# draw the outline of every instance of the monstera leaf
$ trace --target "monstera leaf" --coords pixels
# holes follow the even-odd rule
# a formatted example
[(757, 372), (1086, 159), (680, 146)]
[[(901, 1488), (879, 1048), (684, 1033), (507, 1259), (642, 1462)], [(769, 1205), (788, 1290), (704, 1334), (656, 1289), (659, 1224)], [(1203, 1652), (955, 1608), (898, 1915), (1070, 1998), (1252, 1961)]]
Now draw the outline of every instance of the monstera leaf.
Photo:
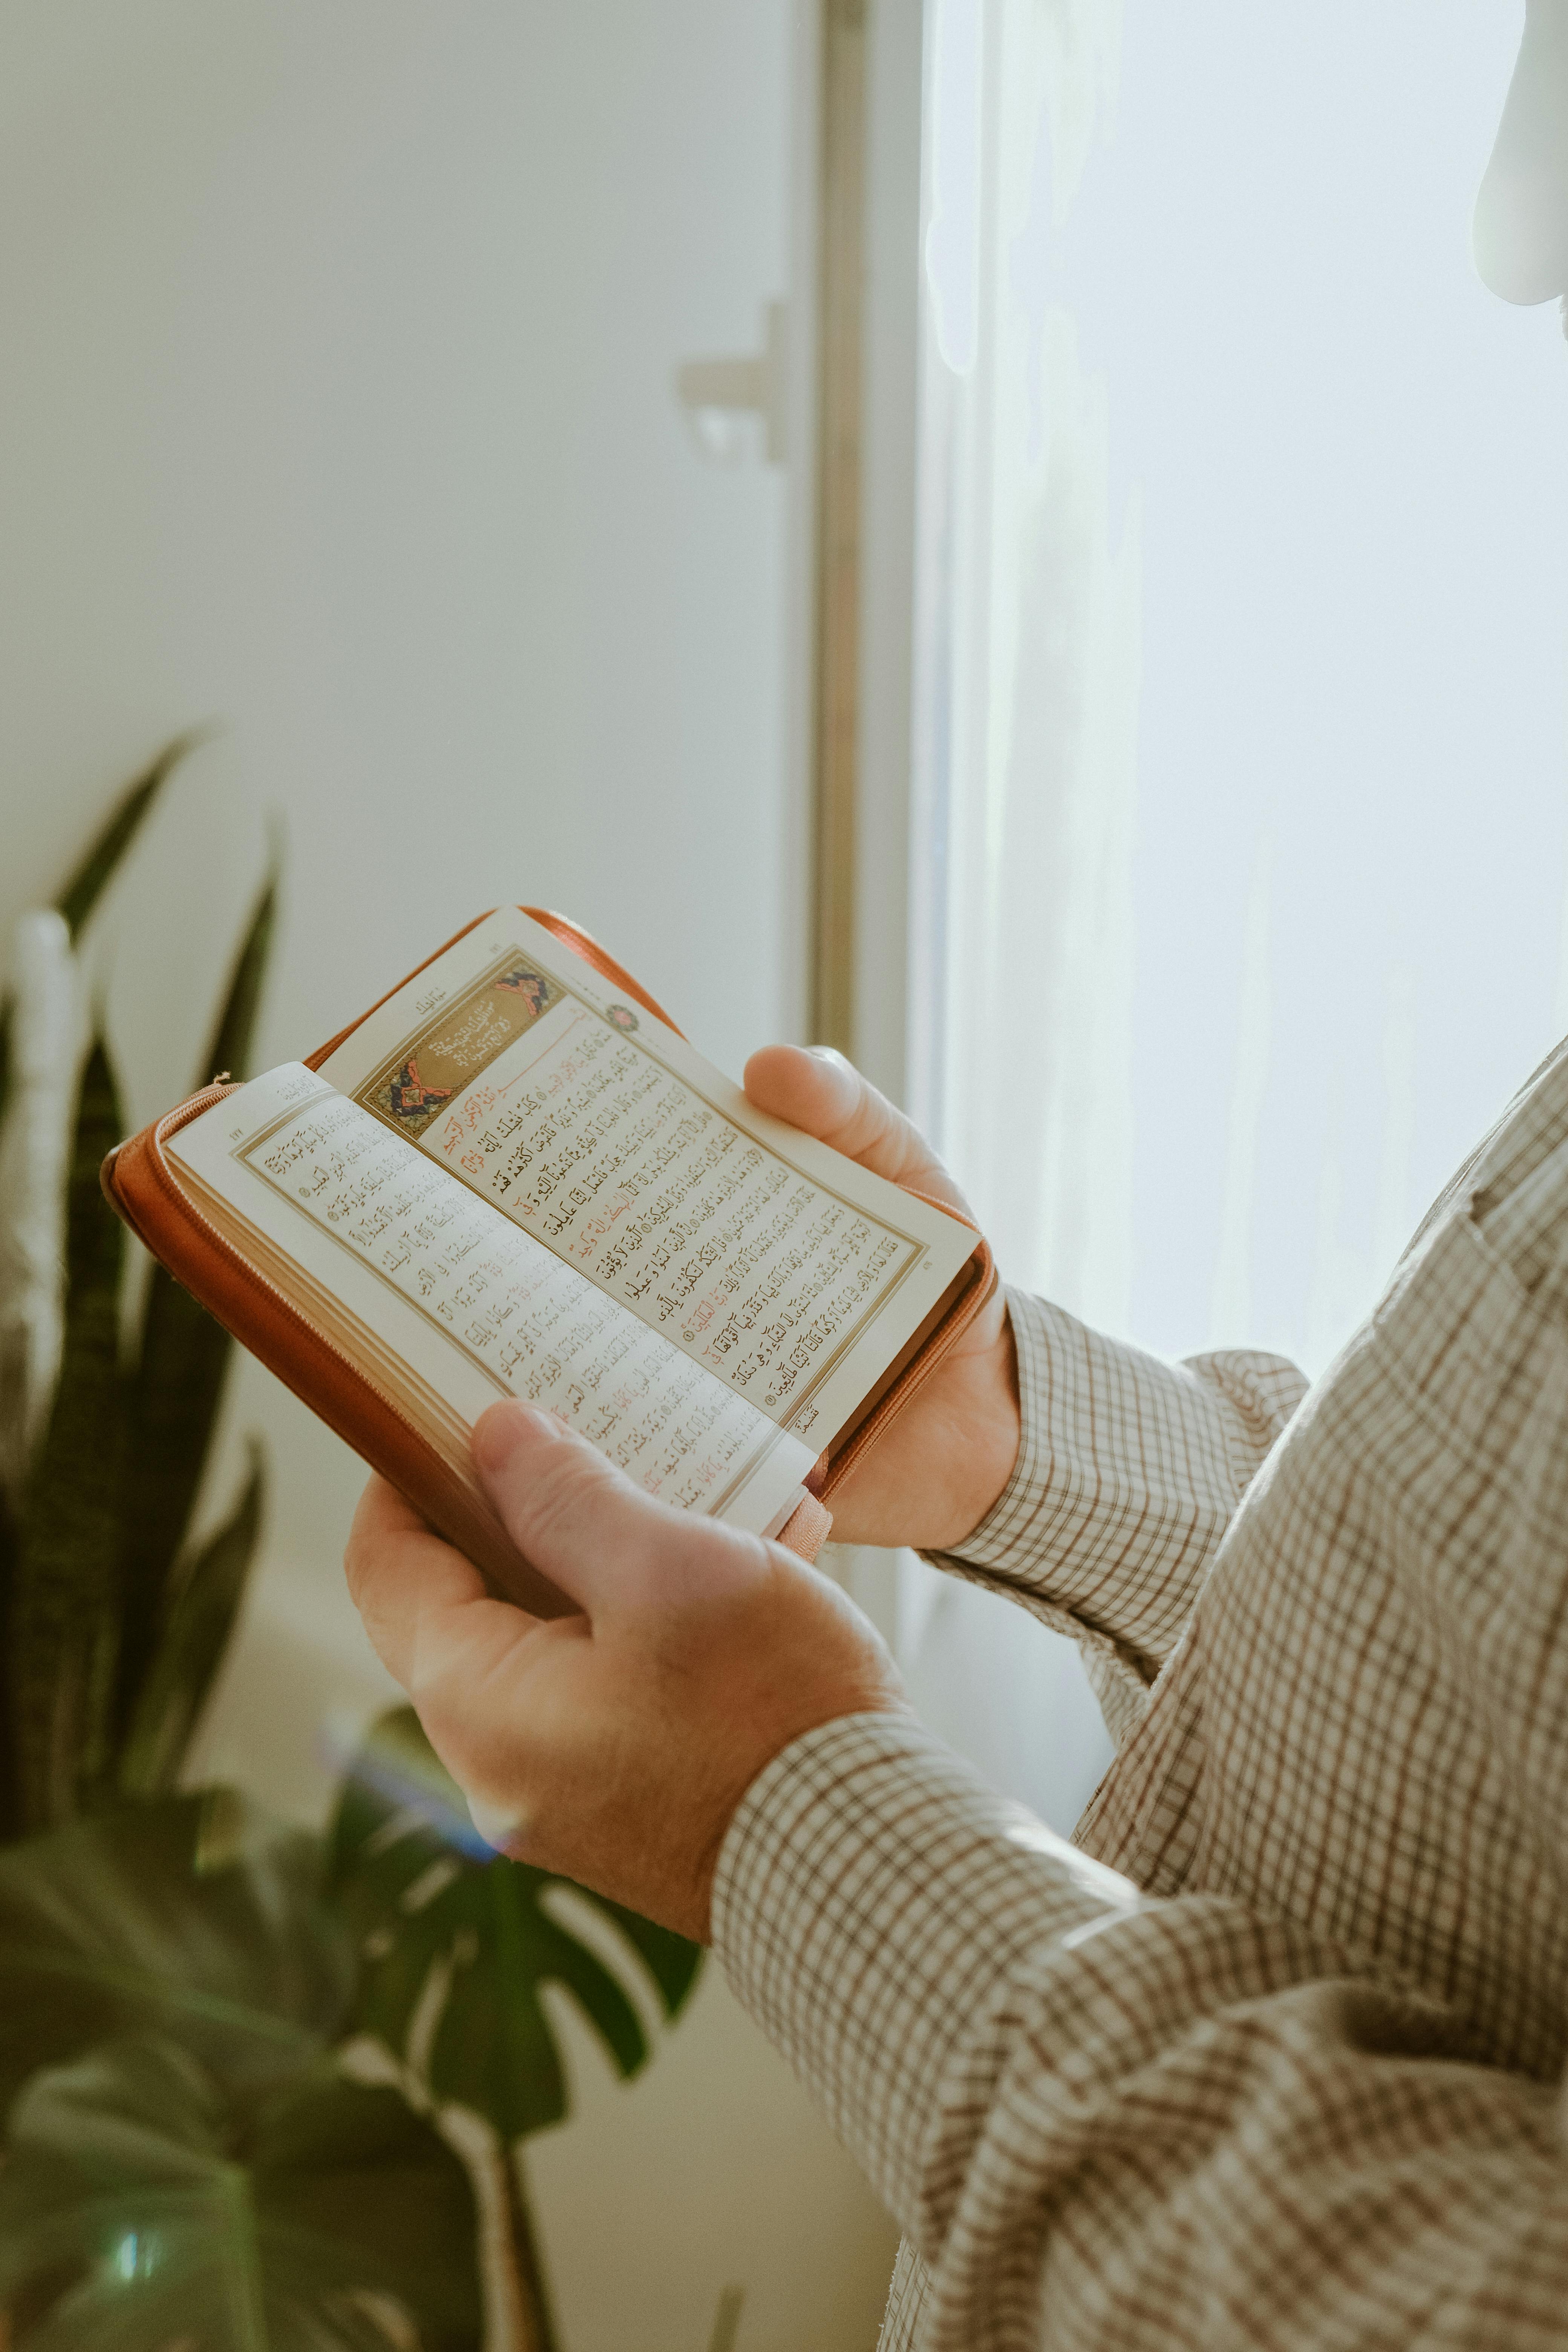
[(261, 2084), (312, 2061), (342, 2026), (350, 2000), (354, 1961), (344, 1933), (321, 1901), (320, 1846), (302, 1833), (280, 1833), (231, 1791), (217, 1790), (120, 1807), (0, 1851), (0, 2118), (31, 2073), (75, 2059), (86, 2045), (128, 2032), (171, 2032), (228, 2078)]
[(13, 2112), (0, 2187), (0, 2308), (11, 2305), (15, 2352), (163, 2352), (180, 2343), (212, 2352), (368, 2352), (408, 2343), (411, 2319), (426, 2351), (476, 2345), (480, 2320), (472, 2195), (460, 2160), (394, 2091), (348, 2083), (326, 2060), (247, 2100), (177, 2040), (150, 2032), (110, 2041), (33, 2078)]
[[(362, 1966), (355, 2023), (406, 2061), (417, 2057), (433, 2095), (479, 2111), (509, 2143), (561, 2120), (566, 2112), (565, 2084), (540, 1989), (553, 1981), (574, 2000), (624, 2078), (635, 2074), (649, 2056), (647, 2036), (622, 1979), (641, 1966), (667, 2018), (674, 2019), (694, 1987), (703, 1958), (700, 1947), (602, 1897), (574, 1889), (612, 1927), (626, 1958), (621, 1976), (552, 1916), (546, 1898), (567, 1881), (495, 1855), (472, 1829), (462, 1797), (430, 1749), (412, 1709), (402, 1707), (381, 1720), (351, 1769), (331, 1837), (331, 1874), (336, 1898), (359, 1944)], [(410, 2049), (417, 2019), (419, 2052)]]
[(216, 2352), (343, 2352), (407, 2341), (410, 2322), (428, 2352), (473, 2345), (479, 2326), (474, 2213), (465, 2169), (451, 2150), (393, 2091), (346, 2082), (330, 2054), (349, 2014), (353, 1961), (342, 1929), (321, 1901), (321, 1849), (310, 1838), (270, 1830), (226, 1791), (123, 1807), (0, 1853), (0, 2085), (9, 2107), (0, 2184), (0, 2303), (16, 2352), (161, 2352), (182, 2341)]

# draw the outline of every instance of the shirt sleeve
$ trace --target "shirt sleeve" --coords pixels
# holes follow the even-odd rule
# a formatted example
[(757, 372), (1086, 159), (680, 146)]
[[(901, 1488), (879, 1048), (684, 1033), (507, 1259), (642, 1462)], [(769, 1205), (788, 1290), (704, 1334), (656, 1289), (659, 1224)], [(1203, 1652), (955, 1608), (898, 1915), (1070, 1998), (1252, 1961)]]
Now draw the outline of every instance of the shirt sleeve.
[(792, 1744), (752, 1785), (726, 1836), (714, 1892), (715, 1948), (737, 1996), (791, 2062), (866, 2169), (925, 2266), (917, 2335), (925, 2352), (1299, 2352), (1385, 2344), (1449, 2352), (1541, 2352), (1560, 2343), (1568, 2294), (1568, 2187), (1553, 2085), (1476, 2062), (1450, 2012), (1384, 1984), (1307, 1931), (1215, 1895), (1149, 1899), (996, 1796), (910, 1717), (871, 1715), (836, 1721)]
[(1214, 1353), (1174, 1365), (1091, 1330), (1065, 1311), (1023, 1292), (1008, 1291), (1008, 1306), (1017, 1352), (1022, 1423), (1019, 1454), (1006, 1488), (981, 1525), (953, 1551), (926, 1555), (944, 1570), (1006, 1591), (1083, 1645), (1103, 1698), (1142, 1696), (1172, 1652), (1195, 1601), (1210, 1561), (1247, 1486), (1305, 1393), (1307, 1381), (1285, 1358), (1251, 1351)]

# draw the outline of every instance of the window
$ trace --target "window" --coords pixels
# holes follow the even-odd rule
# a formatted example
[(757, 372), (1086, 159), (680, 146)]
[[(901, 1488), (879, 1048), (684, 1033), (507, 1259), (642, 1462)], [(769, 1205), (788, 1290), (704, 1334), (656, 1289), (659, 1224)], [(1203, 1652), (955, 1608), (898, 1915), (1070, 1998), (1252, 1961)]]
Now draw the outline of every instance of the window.
[(1517, 11), (1479, 11), (1463, 0), (1331, 0), (1310, 12), (1093, 0), (939, 0), (929, 46), (917, 692), (916, 969), (944, 976), (914, 996), (918, 1104), (969, 1183), (1015, 1276), (1159, 1349), (1273, 1345), (1318, 1370), (1367, 1308), (1425, 1203), (1563, 1025), (1564, 651), (1568, 645), (1568, 362), (1553, 312), (1510, 312), (1481, 289), (1468, 264), (1468, 214), (1518, 38)]
[(1011, 1277), (1156, 1350), (1261, 1345), (1320, 1371), (1370, 1307), (1426, 1203), (1563, 1027), (1568, 376), (1556, 314), (1506, 310), (1469, 267), (1468, 216), (1518, 39), (1519, 13), (1447, 0), (1328, 0), (1311, 10), (1257, 9), (1239, 0), (937, 0), (927, 27), (915, 637), (910, 1101), (969, 1190)]

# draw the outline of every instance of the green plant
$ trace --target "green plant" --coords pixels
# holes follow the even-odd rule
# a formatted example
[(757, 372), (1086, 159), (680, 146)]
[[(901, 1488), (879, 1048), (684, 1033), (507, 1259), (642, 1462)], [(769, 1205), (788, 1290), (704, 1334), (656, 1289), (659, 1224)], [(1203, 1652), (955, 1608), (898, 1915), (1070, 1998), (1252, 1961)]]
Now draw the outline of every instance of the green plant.
[(354, 1966), (342, 1927), (321, 1899), (319, 1841), (269, 1830), (227, 1791), (135, 1802), (26, 1842), (0, 1855), (0, 2088), (10, 2106), (6, 2164), (0, 2170), (0, 2305), (25, 2352), (163, 2352), (178, 2343), (244, 2352), (369, 2352), (408, 2342), (411, 2323), (426, 2352), (472, 2352), (480, 2320), (473, 2198), (461, 2159), (395, 2092), (346, 2080), (331, 2054), (350, 2016)]
[[(153, 1793), (172, 1786), (234, 1622), (260, 1524), (264, 1476), (258, 1454), (223, 1525), (199, 1546), (189, 1536), (233, 1343), (161, 1267), (153, 1267), (138, 1328), (125, 1347), (120, 1330), (126, 1237), (99, 1190), (100, 1160), (124, 1131), (120, 1097), (100, 1005), (93, 1007), (76, 1094), (67, 1178), (63, 1337), (51, 1407), (41, 1436), (0, 1511), (0, 1616), (5, 1627), (5, 1673), (0, 1684), (0, 1834), (19, 1835), (58, 1824), (121, 1793)], [(174, 742), (124, 796), (56, 901), (74, 943), (189, 744)], [(270, 876), (258, 896), (194, 1082), (246, 1066), (276, 908)], [(0, 1014), (0, 1114), (11, 1091), (13, 1006)]]
[[(636, 1971), (670, 2021), (693, 1992), (703, 1958), (699, 1947), (628, 1910), (542, 1871), (497, 1857), (474, 1832), (461, 1793), (437, 1759), (411, 1707), (383, 1717), (352, 1763), (330, 1838), (331, 1885), (362, 1959), (353, 2021), (392, 2053), (434, 2102), (452, 2102), (485, 2116), (507, 2149), (565, 2116), (566, 2087), (540, 1989), (553, 1981), (574, 2000), (624, 2079), (637, 2073), (650, 2055), (647, 2035), (624, 1980)], [(506, 2165), (511, 2235), (529, 2352), (551, 2352), (554, 2340), (543, 2272), (516, 2159)], [(566, 1890), (610, 1928), (615, 1967), (580, 1938), (552, 1906)]]
[[(128, 1343), (121, 1330), (125, 1235), (100, 1192), (100, 1162), (123, 1129), (103, 1007), (94, 1005), (58, 1109), (68, 1124), (59, 1365), (37, 1442), (11, 1448), (12, 1490), (0, 1503), (0, 2339), (26, 2351), (361, 2352), (417, 2339), (426, 2352), (470, 2352), (479, 2327), (474, 2204), (466, 2172), (433, 2120), (454, 2107), (484, 2116), (500, 2142), (521, 2352), (551, 2352), (554, 2343), (539, 2249), (514, 2149), (566, 2113), (566, 2086), (540, 1988), (552, 1980), (573, 1996), (624, 2077), (647, 2062), (649, 2041), (627, 1986), (637, 1976), (668, 2021), (689, 1999), (701, 1963), (698, 1948), (614, 1905), (573, 1890), (610, 1935), (604, 1958), (555, 1912), (564, 1883), (490, 1854), (407, 1709), (378, 1724), (350, 1770), (329, 1843), (263, 1832), (231, 1794), (170, 1794), (232, 1629), (260, 1528), (264, 1479), (259, 1454), (215, 1534), (190, 1538), (232, 1343), (159, 1266)], [(173, 744), (125, 795), (57, 901), (76, 942), (187, 745)], [(258, 896), (195, 1080), (245, 1072), (276, 901), (270, 877)], [(346, 2036), (380, 2045), (397, 2086), (347, 2078), (332, 2054)], [(15, 1097), (14, 1007), (0, 1007), (0, 1141)], [(739, 2304), (721, 2305), (715, 2344), (732, 2340)]]

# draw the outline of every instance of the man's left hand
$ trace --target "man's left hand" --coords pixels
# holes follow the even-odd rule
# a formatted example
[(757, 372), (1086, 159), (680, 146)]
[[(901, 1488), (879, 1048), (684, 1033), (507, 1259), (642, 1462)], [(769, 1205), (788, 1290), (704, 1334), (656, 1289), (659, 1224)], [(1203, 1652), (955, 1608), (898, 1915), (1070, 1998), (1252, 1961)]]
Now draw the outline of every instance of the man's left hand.
[(510, 1855), (569, 1876), (697, 1940), (707, 1940), (713, 1873), (725, 1832), (746, 1789), (772, 1758), (802, 1733), (847, 1714), (905, 1708), (895, 1668), (874, 1630), (835, 1585), (779, 1546), (652, 1500), (553, 1416), (520, 1403), (493, 1406), (474, 1428), (474, 1458), (493, 1504), (522, 1555), (577, 1603), (582, 1614), (542, 1621), (491, 1593), (478, 1569), (434, 1533), (386, 1483), (373, 1477), (357, 1509), (345, 1559), (351, 1591), (379, 1655), (412, 1699), (434, 1748), (468, 1798), (480, 1833)]

